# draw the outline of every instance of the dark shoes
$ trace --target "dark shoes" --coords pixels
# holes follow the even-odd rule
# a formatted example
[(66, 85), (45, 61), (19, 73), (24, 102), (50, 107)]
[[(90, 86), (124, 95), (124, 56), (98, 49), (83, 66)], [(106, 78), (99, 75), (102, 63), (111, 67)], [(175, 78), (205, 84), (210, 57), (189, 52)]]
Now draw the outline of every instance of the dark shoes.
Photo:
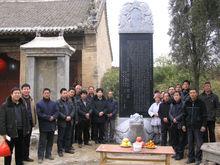
[(95, 144), (105, 144), (105, 141), (103, 140), (97, 140), (96, 139)]
[(84, 145), (92, 146), (92, 144), (90, 143), (84, 143)]
[(66, 150), (65, 153), (74, 154), (74, 151), (72, 150)]
[(42, 164), (43, 163), (43, 159), (38, 159), (38, 164)]
[(186, 163), (187, 164), (195, 163), (195, 160), (193, 159), (188, 159)]
[(175, 159), (177, 155), (175, 153), (173, 156), (170, 157)]
[(201, 161), (197, 161), (196, 160), (195, 165), (200, 165), (201, 163)]
[(103, 140), (99, 140), (99, 142), (98, 140), (99, 144), (105, 144), (107, 143)]
[(176, 160), (180, 160), (184, 158), (182, 157), (184, 156), (176, 155), (174, 159)]
[(34, 162), (34, 160), (30, 158), (27, 158), (22, 161), (30, 162)]
[(58, 152), (58, 156), (61, 157), (63, 157), (63, 153), (62, 152)]
[(47, 157), (44, 158), (46, 159), (53, 160), (55, 159), (51, 156)]

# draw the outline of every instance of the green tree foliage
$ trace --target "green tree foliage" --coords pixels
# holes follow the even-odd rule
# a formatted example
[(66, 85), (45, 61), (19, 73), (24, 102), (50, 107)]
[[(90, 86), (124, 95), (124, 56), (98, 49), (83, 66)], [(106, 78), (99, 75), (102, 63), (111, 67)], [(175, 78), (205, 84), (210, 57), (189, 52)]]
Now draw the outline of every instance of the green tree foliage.
[(104, 75), (102, 79), (102, 81), (101, 85), (105, 92), (109, 92), (107, 91), (112, 90), (114, 93), (115, 99), (118, 99), (119, 97), (119, 68), (115, 67), (114, 67), (110, 69), (104, 74)]
[(164, 57), (160, 57), (155, 61), (154, 74), (154, 89), (157, 90), (163, 91), (167, 90), (169, 86), (174, 86), (177, 84), (181, 84), (185, 79), (191, 80), (189, 72), (185, 69), (180, 68), (169, 59)]
[(198, 89), (199, 85), (199, 81), (202, 73), (212, 69), (219, 61), (219, 29), (220, 11), (219, 13), (220, 5), (220, 0), (170, 0), (170, 9), (171, 21), (170, 25), (169, 34), (171, 37), (170, 43), (172, 50), (170, 54), (174, 62), (184, 68), (188, 69), (194, 83), (193, 85)]
[[(165, 57), (160, 57), (155, 60), (154, 75), (154, 90), (158, 90), (163, 91), (167, 90), (169, 86), (174, 86), (179, 83), (180, 84), (182, 84), (183, 80), (189, 80), (192, 82), (191, 76), (187, 68), (181, 68), (171, 60), (169, 58)], [(220, 97), (220, 65), (216, 66), (218, 67), (213, 68), (213, 70), (209, 72), (202, 73), (199, 84), (198, 88), (200, 89), (200, 92), (202, 92), (204, 82), (209, 81), (211, 82), (213, 91)]]

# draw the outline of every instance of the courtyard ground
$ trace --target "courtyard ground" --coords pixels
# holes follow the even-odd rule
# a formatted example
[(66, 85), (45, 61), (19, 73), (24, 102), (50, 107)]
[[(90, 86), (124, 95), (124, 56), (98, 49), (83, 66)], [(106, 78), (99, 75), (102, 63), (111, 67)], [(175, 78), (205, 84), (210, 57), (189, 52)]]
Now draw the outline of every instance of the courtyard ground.
[[(82, 148), (78, 148), (78, 147), (76, 144), (74, 145), (75, 149), (75, 153), (73, 154), (64, 154), (64, 157), (60, 158), (57, 154), (57, 147), (54, 143), (53, 151), (53, 155), (55, 159), (51, 161), (52, 160), (44, 160), (43, 165), (98, 165), (99, 163), (99, 153), (97, 153), (95, 152), (96, 148), (100, 145), (92, 143), (92, 146), (83, 146)], [(147, 165), (151, 165), (154, 163), (148, 162), (142, 162), (144, 163), (138, 162), (128, 162), (110, 161), (109, 160), (108, 165), (127, 165), (131, 164), (134, 165), (139, 165), (143, 164)], [(30, 158), (34, 158), (35, 161), (32, 163), (26, 163), (25, 161), (25, 165), (37, 165), (37, 147), (32, 145), (30, 153), (31, 152)], [(186, 158), (180, 161), (176, 161), (172, 159), (171, 160), (171, 165), (184, 165), (186, 161)], [(219, 123), (216, 127), (217, 140), (219, 143), (220, 139), (220, 125)], [(0, 158), (0, 165), (3, 165), (3, 158)], [(165, 163), (155, 163), (158, 165), (162, 165)], [(13, 165), (14, 165), (14, 160), (12, 164)]]

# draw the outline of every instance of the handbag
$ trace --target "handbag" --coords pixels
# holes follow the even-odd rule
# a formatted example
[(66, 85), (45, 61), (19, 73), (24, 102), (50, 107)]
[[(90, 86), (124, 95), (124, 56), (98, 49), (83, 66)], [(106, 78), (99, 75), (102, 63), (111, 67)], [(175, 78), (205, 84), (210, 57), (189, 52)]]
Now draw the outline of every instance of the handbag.
[(6, 141), (7, 140), (2, 140), (4, 141), (0, 142), (0, 157), (4, 157), (12, 155), (11, 154), (11, 152), (9, 147)]

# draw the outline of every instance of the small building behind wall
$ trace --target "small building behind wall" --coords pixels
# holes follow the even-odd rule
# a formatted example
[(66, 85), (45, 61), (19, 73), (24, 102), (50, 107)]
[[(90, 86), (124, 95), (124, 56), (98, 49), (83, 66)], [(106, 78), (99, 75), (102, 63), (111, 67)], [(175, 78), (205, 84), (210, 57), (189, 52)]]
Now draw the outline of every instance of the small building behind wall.
[(27, 62), (24, 56), (20, 51), (20, 46), (33, 40), (37, 34), (42, 37), (56, 37), (63, 34), (64, 39), (69, 45), (75, 49), (75, 53), (70, 57), (69, 70), (69, 85), (71, 86), (75, 83), (83, 84), (81, 85), (86, 88), (90, 85), (97, 87), (100, 85), (102, 76), (106, 71), (107, 69), (111, 68), (112, 55), (107, 23), (106, 0), (100, 0), (45, 0), (0, 0), (1, 9), (0, 12), (0, 58), (4, 56), (9, 67), (9, 61), (15, 62), (18, 72), (14, 72), (13, 80), (8, 81), (10, 74), (5, 74), (0, 81), (1, 88), (7, 90), (2, 94), (0, 92), (0, 101), (2, 102), (3, 98), (7, 95), (10, 88), (18, 83), (22, 84), (26, 81), (24, 67), (19, 64)]

